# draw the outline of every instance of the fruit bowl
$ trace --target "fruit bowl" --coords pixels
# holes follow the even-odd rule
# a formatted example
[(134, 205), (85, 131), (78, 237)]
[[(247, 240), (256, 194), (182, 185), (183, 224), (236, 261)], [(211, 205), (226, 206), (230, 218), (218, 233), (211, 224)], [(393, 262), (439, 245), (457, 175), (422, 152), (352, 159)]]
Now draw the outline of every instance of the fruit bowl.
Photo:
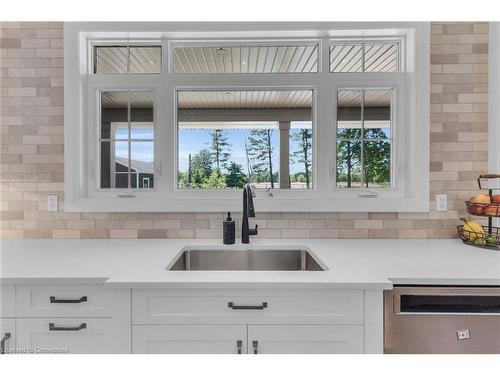
[(500, 227), (492, 227), (491, 233), (488, 232), (489, 229), (488, 226), (482, 226), (484, 233), (480, 233), (479, 231), (473, 231), (462, 225), (457, 226), (458, 236), (464, 243), (474, 246), (483, 248), (494, 249), (500, 249)]
[(496, 217), (500, 217), (500, 204), (496, 203), (482, 203), (474, 202), (469, 200), (465, 202), (468, 213), (475, 216), (483, 216)]

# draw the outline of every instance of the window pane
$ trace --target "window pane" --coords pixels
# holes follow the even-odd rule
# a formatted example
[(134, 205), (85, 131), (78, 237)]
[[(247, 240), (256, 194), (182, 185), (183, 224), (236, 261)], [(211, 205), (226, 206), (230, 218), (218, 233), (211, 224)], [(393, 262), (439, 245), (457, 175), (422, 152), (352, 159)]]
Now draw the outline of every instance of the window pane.
[[(104, 91), (100, 93), (101, 103), (101, 132), (100, 188), (154, 188), (154, 151), (153, 92), (147, 91)], [(130, 187), (129, 184), (129, 165), (131, 166), (130, 173)], [(129, 128), (131, 131), (129, 140)]]
[(122, 141), (113, 142), (103, 141), (101, 143), (100, 169), (101, 173), (100, 186), (102, 188), (128, 188), (128, 142)]
[(131, 118), (131, 139), (147, 139), (151, 140), (154, 139), (154, 128), (153, 124), (154, 120), (153, 101), (153, 92), (147, 91), (130, 91), (130, 104), (131, 110), (130, 114)]
[(130, 73), (161, 73), (161, 47), (157, 46), (148, 47), (140, 46), (130, 46)]
[(241, 188), (246, 182), (252, 182), (259, 188), (312, 188), (312, 123), (311, 118), (312, 90), (255, 90), (241, 91), (178, 91), (178, 188), (204, 189), (215, 188)]
[(342, 89), (338, 91), (337, 112), (337, 187), (363, 187), (367, 188), (374, 187), (391, 187), (391, 142), (392, 138), (391, 129), (391, 109), (393, 89)]
[(101, 93), (101, 139), (128, 139), (128, 93), (125, 91), (105, 91)]
[(349, 141), (337, 141), (337, 168), (336, 179), (338, 188), (352, 188), (361, 186), (361, 142), (348, 140)]
[(290, 167), (290, 188), (295, 189), (307, 188), (308, 189), (312, 187), (312, 150), (313, 146), (312, 129), (312, 121), (297, 121), (291, 123), (289, 146), (290, 150)]
[(362, 45), (357, 45), (339, 44), (330, 47), (330, 72), (362, 72)]
[(398, 60), (398, 43), (393, 43), (391, 44), (365, 44), (365, 72), (395, 72), (399, 71)]
[(115, 175), (115, 184), (114, 188), (128, 188), (129, 153), (128, 148), (128, 142), (122, 141), (118, 141), (116, 142), (112, 142), (111, 145), (112, 149), (114, 146), (114, 154), (112, 150), (112, 155), (114, 155)]
[(309, 45), (285, 46), (231, 46), (209, 47), (198, 46), (173, 48), (173, 72), (190, 74), (207, 73), (225, 74), (230, 73), (309, 73), (318, 71), (318, 44)]
[(338, 90), (337, 111), (337, 138), (342, 139), (356, 139), (361, 137), (361, 130), (362, 126), (361, 121), (361, 109), (363, 92), (360, 90)]
[(141, 46), (133, 45), (129, 46), (94, 46), (94, 74), (125, 74), (130, 73), (134, 74), (155, 73), (161, 73), (161, 46)]
[(101, 74), (108, 74), (127, 73), (127, 66), (128, 52), (126, 46), (105, 46), (107, 47), (96, 46), (94, 49), (95, 56), (95, 60), (94, 73)]
[(149, 183), (147, 187), (152, 188), (154, 180), (154, 142), (150, 141), (131, 141), (131, 167), (132, 179), (131, 181), (133, 189), (137, 187), (141, 188), (145, 187), (143, 184), (144, 179), (148, 179)]
[(365, 141), (363, 150), (364, 156), (364, 166), (365, 174), (363, 180), (365, 187), (390, 187), (391, 183), (391, 145), (389, 141)]
[(391, 138), (391, 112), (392, 90), (364, 90), (364, 138), (375, 138), (382, 139)]
[(395, 72), (399, 71), (399, 42), (391, 42), (377, 41), (369, 42), (359, 42), (350, 44), (340, 43), (334, 44), (330, 46), (330, 72), (340, 73), (367, 72)]

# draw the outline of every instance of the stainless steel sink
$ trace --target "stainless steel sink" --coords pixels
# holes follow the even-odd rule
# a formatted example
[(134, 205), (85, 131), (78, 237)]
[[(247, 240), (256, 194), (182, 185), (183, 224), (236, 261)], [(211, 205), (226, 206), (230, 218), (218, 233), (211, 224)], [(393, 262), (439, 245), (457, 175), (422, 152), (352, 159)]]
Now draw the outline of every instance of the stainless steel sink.
[(185, 248), (174, 260), (167, 268), (170, 271), (186, 271), (225, 270), (286, 271), (324, 271), (325, 267), (320, 265), (320, 263), (311, 253), (308, 249), (304, 248), (238, 248), (234, 249), (212, 248)]

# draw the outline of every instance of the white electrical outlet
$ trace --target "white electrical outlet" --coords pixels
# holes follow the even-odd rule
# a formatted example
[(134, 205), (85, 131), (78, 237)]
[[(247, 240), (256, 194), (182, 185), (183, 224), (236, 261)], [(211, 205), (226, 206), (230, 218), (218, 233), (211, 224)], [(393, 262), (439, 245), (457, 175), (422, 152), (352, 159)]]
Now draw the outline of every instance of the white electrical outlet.
[(58, 197), (59, 196), (51, 194), (53, 195), (48, 195), (47, 207), (47, 211), (49, 211), (53, 212), (58, 211)]
[(447, 195), (445, 194), (437, 194), (436, 197), (436, 210), (439, 211), (444, 212), (442, 211), (447, 211)]

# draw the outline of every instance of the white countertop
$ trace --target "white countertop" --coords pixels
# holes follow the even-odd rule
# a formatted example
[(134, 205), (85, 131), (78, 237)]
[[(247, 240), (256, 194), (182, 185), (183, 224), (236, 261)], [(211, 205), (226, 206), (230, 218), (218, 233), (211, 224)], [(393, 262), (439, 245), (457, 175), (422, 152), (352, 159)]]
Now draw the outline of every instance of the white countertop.
[(247, 287), (342, 288), (389, 289), (395, 284), (484, 285), (500, 285), (500, 251), (481, 249), (464, 245), (458, 240), (299, 240), (253, 240), (251, 246), (305, 246), (328, 267), (327, 271), (169, 271), (164, 269), (185, 246), (211, 246), (222, 247), (220, 240), (160, 240), (4, 240), (0, 242), (0, 281), (5, 284), (11, 283), (70, 282), (103, 282), (112, 287), (170, 286), (195, 287)]

